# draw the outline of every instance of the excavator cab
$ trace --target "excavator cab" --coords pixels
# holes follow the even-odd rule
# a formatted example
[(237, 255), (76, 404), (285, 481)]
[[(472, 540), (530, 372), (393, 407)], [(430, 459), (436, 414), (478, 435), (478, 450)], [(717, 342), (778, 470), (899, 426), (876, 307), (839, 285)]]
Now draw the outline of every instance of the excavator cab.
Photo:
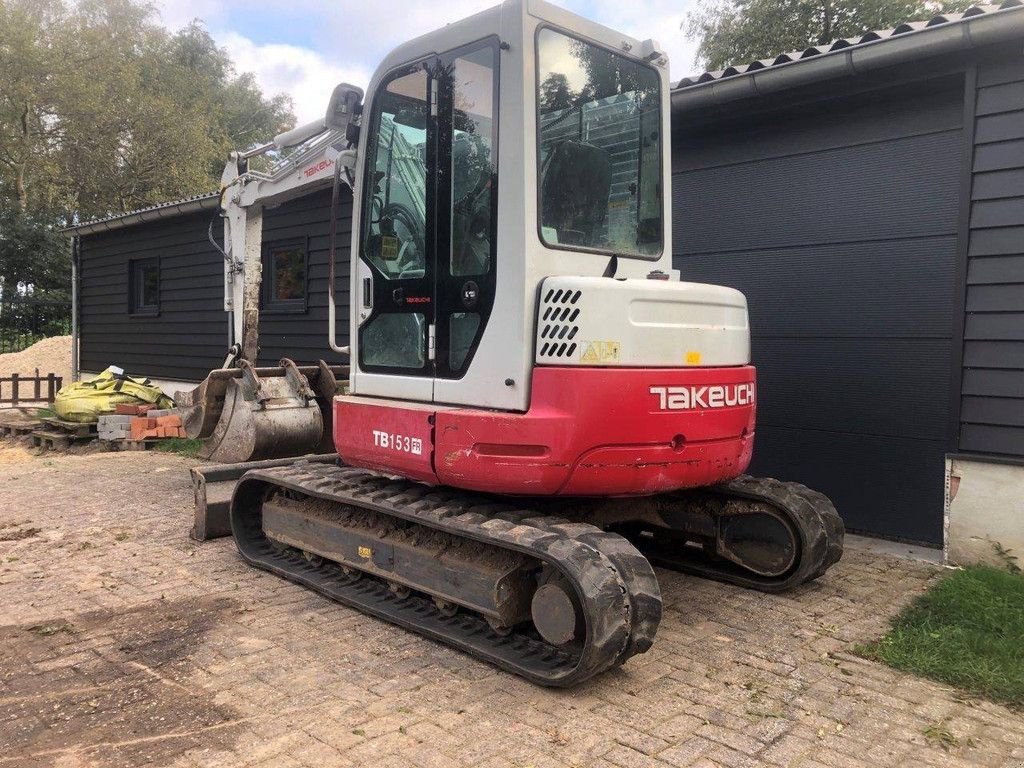
[[(334, 444), (346, 464), (408, 475), (425, 482), (520, 495), (644, 495), (719, 482), (741, 473), (749, 461), (753, 438), (754, 386), (745, 298), (730, 288), (679, 282), (671, 264), (668, 151), (669, 62), (655, 41), (633, 39), (537, 0), (511, 1), (408, 43), (389, 54), (372, 78), (362, 110), (354, 189), (350, 392), (335, 399)], [(721, 389), (720, 408), (659, 409), (655, 390)]]

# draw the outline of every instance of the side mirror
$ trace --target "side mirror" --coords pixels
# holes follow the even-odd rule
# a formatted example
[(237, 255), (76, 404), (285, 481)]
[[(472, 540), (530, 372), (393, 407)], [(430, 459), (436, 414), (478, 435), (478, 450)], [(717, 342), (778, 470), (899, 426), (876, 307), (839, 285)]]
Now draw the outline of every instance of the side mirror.
[(324, 121), (325, 127), (329, 129), (344, 131), (360, 110), (364, 93), (361, 88), (347, 83), (342, 83), (334, 87)]

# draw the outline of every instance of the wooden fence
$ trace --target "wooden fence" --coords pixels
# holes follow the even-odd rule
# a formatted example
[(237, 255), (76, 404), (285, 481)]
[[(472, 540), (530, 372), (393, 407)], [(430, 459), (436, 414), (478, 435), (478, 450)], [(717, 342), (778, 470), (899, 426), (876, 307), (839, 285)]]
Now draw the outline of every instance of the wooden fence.
[(53, 402), (56, 394), (62, 386), (62, 378), (52, 373), (42, 376), (36, 368), (34, 376), (22, 376), (16, 373), (6, 377), (0, 377), (0, 407), (39, 404), (48, 404)]

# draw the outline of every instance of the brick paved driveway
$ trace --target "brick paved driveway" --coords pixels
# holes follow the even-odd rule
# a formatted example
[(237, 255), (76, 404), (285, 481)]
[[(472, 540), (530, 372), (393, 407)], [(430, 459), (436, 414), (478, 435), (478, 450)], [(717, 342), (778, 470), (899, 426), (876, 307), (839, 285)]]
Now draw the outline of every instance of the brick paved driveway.
[[(653, 651), (572, 692), (544, 690), (243, 565), (228, 539), (199, 545), (186, 538), (192, 509), (186, 461), (175, 456), (130, 453), (34, 458), (0, 446), (0, 766), (314, 766), (623, 766), (869, 766), (1024, 765), (1024, 717), (847, 655), (852, 643), (878, 635), (890, 614), (937, 575), (935, 568), (853, 550), (820, 582), (785, 596), (767, 596), (660, 570), (666, 613)], [(940, 732), (956, 742), (942, 748)]]

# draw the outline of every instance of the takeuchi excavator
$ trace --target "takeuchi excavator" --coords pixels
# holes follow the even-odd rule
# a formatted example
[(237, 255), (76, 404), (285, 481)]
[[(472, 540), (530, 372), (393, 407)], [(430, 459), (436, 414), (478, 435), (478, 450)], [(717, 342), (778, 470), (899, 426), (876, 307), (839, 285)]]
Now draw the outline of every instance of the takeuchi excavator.
[[(335, 233), (332, 228), (330, 346), (351, 360), (346, 368), (296, 366), (287, 360), (261, 380), (252, 356), (205, 382), (248, 380), (252, 393), (273, 386), (268, 375), (302, 391), (306, 407), (328, 410), (338, 462), (298, 462), (246, 472), (235, 488), (230, 513), (233, 535), (244, 560), (355, 608), (457, 648), (542, 685), (572, 686), (651, 648), (663, 610), (654, 564), (765, 591), (784, 591), (821, 575), (842, 556), (843, 524), (828, 498), (799, 484), (745, 476), (755, 442), (756, 387), (745, 297), (731, 288), (682, 281), (671, 260), (669, 71), (667, 57), (653, 40), (636, 40), (537, 0), (510, 1), (402, 45), (384, 59), (366, 90), (339, 85), (321, 127), (345, 138), (331, 160), (336, 202), (342, 183), (353, 188), (350, 293), (350, 348), (336, 345), (333, 286)], [(253, 412), (273, 413), (274, 396), (242, 398)], [(316, 398), (306, 378), (321, 370), (332, 389)]]

